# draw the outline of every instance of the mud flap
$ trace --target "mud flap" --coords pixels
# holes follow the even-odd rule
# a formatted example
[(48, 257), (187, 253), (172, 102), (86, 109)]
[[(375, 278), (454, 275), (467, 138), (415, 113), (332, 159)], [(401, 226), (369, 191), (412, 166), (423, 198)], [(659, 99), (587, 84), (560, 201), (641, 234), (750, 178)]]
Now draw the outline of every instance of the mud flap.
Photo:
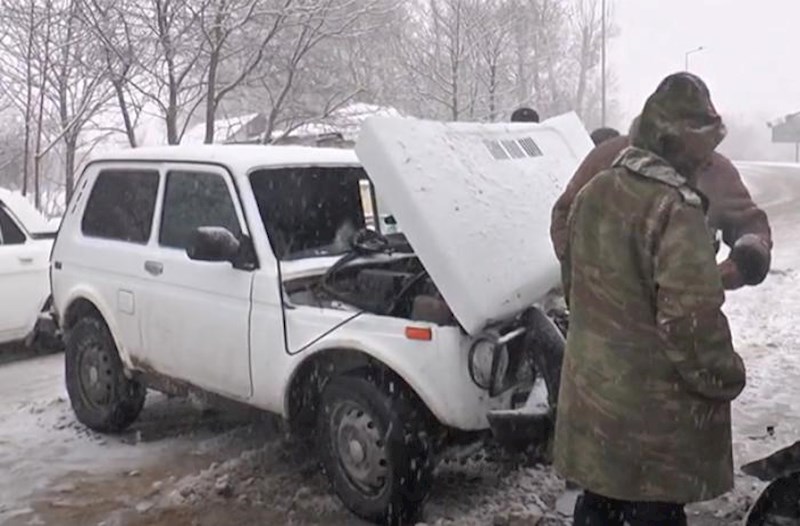
[(532, 446), (546, 444), (552, 434), (565, 345), (565, 339), (558, 327), (539, 308), (531, 308), (524, 314), (524, 323), (527, 329), (525, 340), (525, 347), (536, 370), (546, 385), (548, 409), (538, 408), (535, 399), (536, 391), (532, 390), (524, 407), (516, 410), (491, 411), (487, 416), (494, 437), (504, 448), (514, 451), (525, 450)]
[(742, 472), (765, 481), (771, 481), (767, 488), (763, 491), (747, 514), (745, 526), (784, 526), (800, 524), (800, 441), (778, 451), (765, 458), (742, 466)]
[(50, 313), (41, 313), (38, 318), (34, 328), (25, 339), (24, 343), (27, 348), (32, 349), (37, 352), (46, 353), (54, 353), (64, 351), (64, 346), (63, 337)]
[(512, 453), (521, 453), (533, 448), (547, 445), (553, 430), (554, 419), (550, 411), (542, 412), (525, 412), (521, 410), (507, 410), (505, 411), (492, 411), (487, 416), (493, 436), (500, 446)]

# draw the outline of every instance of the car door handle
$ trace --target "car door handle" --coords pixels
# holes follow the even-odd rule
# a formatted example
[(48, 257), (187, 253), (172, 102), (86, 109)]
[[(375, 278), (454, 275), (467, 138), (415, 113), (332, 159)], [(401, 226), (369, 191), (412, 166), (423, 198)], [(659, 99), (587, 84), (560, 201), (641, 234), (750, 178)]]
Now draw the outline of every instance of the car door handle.
[(19, 262), (23, 264), (30, 264), (34, 262), (34, 258), (29, 256), (20, 256), (18, 259)]
[(153, 261), (146, 261), (144, 265), (145, 270), (150, 274), (154, 276), (162, 275), (163, 271), (163, 264), (159, 262)]

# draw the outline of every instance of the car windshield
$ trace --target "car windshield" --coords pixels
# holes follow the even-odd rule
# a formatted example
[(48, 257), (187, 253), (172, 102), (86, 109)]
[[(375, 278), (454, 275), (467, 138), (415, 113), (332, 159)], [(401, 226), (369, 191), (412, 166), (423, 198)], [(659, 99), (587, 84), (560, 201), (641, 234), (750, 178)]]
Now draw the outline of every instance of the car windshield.
[[(287, 168), (256, 170), (250, 176), (250, 181), (262, 220), (275, 254), (281, 260), (290, 260), (341, 255), (350, 250), (352, 236), (358, 231), (366, 228), (382, 231), (381, 224), (396, 227), (391, 215), (376, 210), (371, 185), (363, 169), (359, 167), (291, 167)], [(375, 216), (381, 217), (376, 225)]]

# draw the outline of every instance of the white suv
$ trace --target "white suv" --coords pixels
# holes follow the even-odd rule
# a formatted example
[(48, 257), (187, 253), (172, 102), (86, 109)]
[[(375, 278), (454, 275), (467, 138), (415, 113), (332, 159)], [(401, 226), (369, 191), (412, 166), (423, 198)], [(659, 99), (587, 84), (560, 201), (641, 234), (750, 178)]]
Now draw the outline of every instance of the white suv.
[(0, 189), (0, 344), (24, 340), (30, 344), (38, 339), (43, 329), (53, 327), (43, 327), (48, 323), (47, 312), (50, 285), (48, 275), (50, 252), (57, 228), (46, 221), (24, 197), (8, 190)]
[[(416, 512), (427, 495), (437, 455), (455, 438), (488, 429), (487, 413), (509, 407), (532, 333), (523, 326), (523, 310), (507, 312), (476, 332), (468, 306), (455, 295), (459, 308), (442, 294), (430, 269), (442, 266), (416, 253), (404, 235), (386, 235), (366, 229), (366, 217), (381, 217), (373, 190), (364, 192), (367, 174), (353, 151), (296, 147), (221, 145), (126, 150), (104, 156), (86, 167), (64, 218), (52, 255), (52, 287), (60, 324), (67, 336), (66, 377), (71, 402), (79, 420), (95, 430), (117, 431), (133, 423), (143, 406), (146, 387), (178, 393), (195, 390), (246, 403), (283, 416), (296, 431), (316, 433), (321, 460), (337, 494), (353, 512), (371, 521), (393, 521)], [(402, 199), (385, 199), (407, 235), (406, 222), (417, 227)]]

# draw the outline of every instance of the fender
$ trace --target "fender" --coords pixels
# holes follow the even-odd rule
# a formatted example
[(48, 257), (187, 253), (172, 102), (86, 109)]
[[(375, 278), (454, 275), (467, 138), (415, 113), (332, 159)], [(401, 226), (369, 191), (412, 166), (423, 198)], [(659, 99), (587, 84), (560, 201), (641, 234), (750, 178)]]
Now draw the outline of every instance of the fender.
[(385, 335), (374, 337), (354, 328), (352, 338), (344, 328), (303, 352), (303, 358), (290, 362), (286, 375), (289, 379), (281, 393), (283, 399), (279, 405), (285, 417), (290, 415), (288, 394), (300, 368), (309, 361), (319, 357), (321, 353), (343, 350), (354, 351), (381, 363), (400, 377), (420, 399), (440, 422), (452, 427), (469, 431), (488, 429), (487, 413), (491, 406), (503, 404), (511, 394), (492, 399), (487, 392), (481, 389), (470, 380), (467, 364), (467, 350), (461, 346), (462, 336), (458, 328), (430, 326), (434, 340), (421, 342), (398, 337), (397, 340), (386, 339)]
[[(295, 361), (290, 371), (289, 377), (284, 390), (284, 398), (282, 404), (285, 416), (289, 414), (288, 405), (288, 393), (297, 376), (298, 372), (308, 363), (327, 353), (339, 351), (351, 351), (361, 354), (366, 358), (370, 358), (380, 363), (399, 376), (429, 408), (433, 409), (434, 404), (432, 394), (428, 392), (420, 382), (414, 380), (415, 375), (410, 373), (404, 365), (394, 358), (390, 354), (364, 344), (364, 342), (350, 339), (346, 340), (340, 340), (328, 339), (324, 345), (302, 353), (303, 359)], [(437, 418), (442, 417), (434, 413)]]
[(129, 350), (123, 345), (118, 336), (119, 332), (114, 316), (112, 316), (113, 308), (104, 301), (101, 294), (93, 287), (83, 284), (70, 290), (62, 304), (57, 307), (59, 325), (64, 329), (65, 325), (65, 318), (70, 307), (72, 307), (76, 301), (84, 300), (89, 302), (98, 310), (107, 326), (117, 349), (121, 360), (126, 369), (130, 370), (134, 369)]

